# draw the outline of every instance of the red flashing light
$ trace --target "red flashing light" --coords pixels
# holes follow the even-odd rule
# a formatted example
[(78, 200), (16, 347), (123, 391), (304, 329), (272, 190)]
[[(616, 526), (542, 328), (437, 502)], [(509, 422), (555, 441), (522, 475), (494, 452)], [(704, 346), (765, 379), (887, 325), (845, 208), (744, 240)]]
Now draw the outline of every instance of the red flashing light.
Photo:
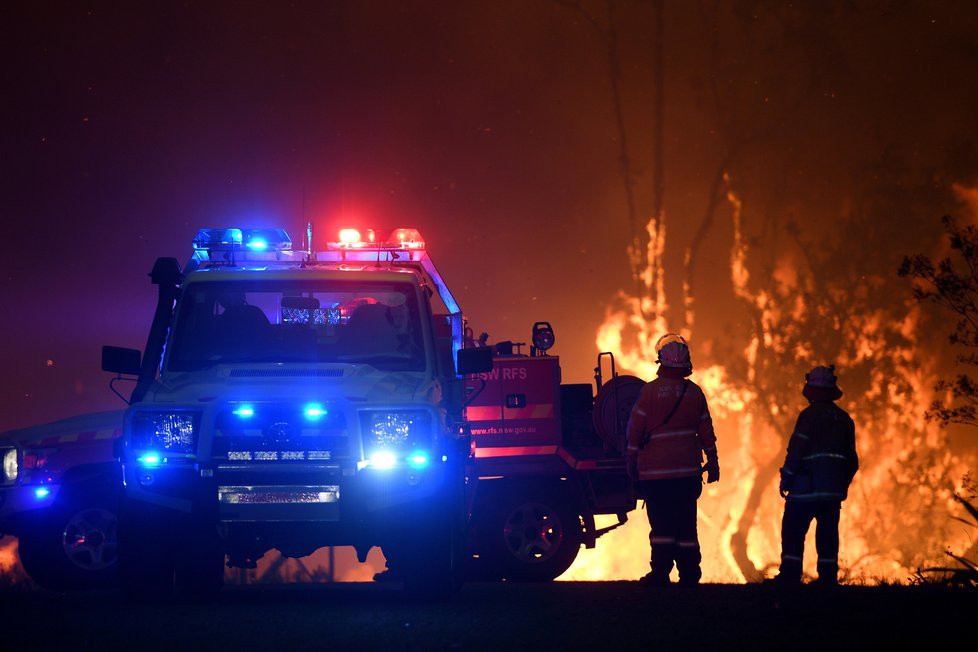
[(421, 249), (425, 248), (425, 243), (418, 230), (406, 228), (398, 228), (393, 231), (389, 239), (390, 243), (397, 243), (405, 248), (414, 249)]
[(425, 243), (418, 230), (409, 228), (400, 228), (393, 230), (386, 240), (378, 242), (374, 230), (368, 229), (363, 232), (367, 237), (363, 237), (360, 230), (352, 228), (344, 228), (339, 231), (337, 241), (328, 243), (328, 248), (335, 249), (404, 250), (406, 249), (417, 250), (425, 249)]

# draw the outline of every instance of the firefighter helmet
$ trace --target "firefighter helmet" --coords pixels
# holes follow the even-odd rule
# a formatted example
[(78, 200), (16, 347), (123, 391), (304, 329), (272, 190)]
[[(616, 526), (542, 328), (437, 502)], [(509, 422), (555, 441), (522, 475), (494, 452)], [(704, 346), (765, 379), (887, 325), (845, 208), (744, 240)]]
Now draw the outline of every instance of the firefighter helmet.
[(806, 375), (806, 383), (803, 391), (803, 395), (810, 400), (836, 400), (842, 396), (842, 392), (837, 385), (837, 378), (834, 365), (818, 366), (811, 369)]
[(657, 363), (663, 366), (668, 367), (687, 369), (691, 369), (692, 367), (688, 345), (685, 339), (679, 335), (672, 333), (668, 333), (659, 338), (656, 344)]

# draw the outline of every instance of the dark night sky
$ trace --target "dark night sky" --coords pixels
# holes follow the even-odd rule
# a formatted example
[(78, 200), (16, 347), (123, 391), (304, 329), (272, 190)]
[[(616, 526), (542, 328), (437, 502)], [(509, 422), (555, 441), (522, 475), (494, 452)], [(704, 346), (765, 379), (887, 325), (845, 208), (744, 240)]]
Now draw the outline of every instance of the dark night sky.
[[(629, 232), (621, 179), (606, 49), (581, 12), (555, 0), (407, 2), (6, 3), (0, 14), (3, 47), (2, 268), (4, 378), (0, 386), (0, 429), (29, 425), (84, 410), (120, 407), (98, 365), (103, 342), (142, 348), (155, 296), (146, 274), (160, 254), (186, 259), (193, 234), (203, 226), (284, 225), (297, 241), (307, 219), (315, 224), (321, 240), (340, 225), (416, 226), (477, 331), (525, 342), (535, 320), (554, 324), (566, 381), (590, 382), (595, 360), (594, 334), (613, 293), (629, 284), (625, 248)], [(665, 2), (665, 208), (671, 246), (665, 261), (675, 267), (706, 209), (706, 193), (733, 136), (757, 132), (732, 166), (746, 201), (758, 212), (790, 214), (814, 229), (826, 226), (874, 175), (879, 160), (893, 150), (914, 174), (940, 164), (948, 143), (978, 138), (978, 4), (971, 2), (804, 2), (753, 11), (749, 2)], [(621, 87), (639, 216), (643, 222), (652, 210), (653, 2), (617, 0), (614, 23), (621, 60)], [(701, 283), (705, 325), (722, 322), (724, 281), (706, 266)], [(717, 222), (704, 249), (725, 267), (730, 242), (727, 222)], [(580, 5), (608, 27), (605, 0), (582, 0)], [(927, 220), (956, 208), (939, 206)]]

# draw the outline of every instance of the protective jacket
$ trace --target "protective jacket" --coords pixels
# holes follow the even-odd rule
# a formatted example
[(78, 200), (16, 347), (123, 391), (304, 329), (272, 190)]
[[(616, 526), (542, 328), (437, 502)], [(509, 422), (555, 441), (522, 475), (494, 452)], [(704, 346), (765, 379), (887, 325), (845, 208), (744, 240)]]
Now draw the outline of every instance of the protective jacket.
[(638, 480), (651, 480), (701, 476), (704, 452), (708, 459), (716, 459), (716, 438), (706, 399), (700, 387), (686, 378), (682, 370), (664, 367), (659, 370), (658, 377), (643, 387), (633, 407), (627, 427), (627, 454), (630, 460), (637, 460)]
[(815, 401), (800, 413), (788, 445), (785, 461), (781, 470), (782, 488), (788, 492), (787, 499), (793, 501), (814, 501), (818, 500), (841, 501), (846, 499), (849, 486), (858, 468), (858, 458), (855, 446), (854, 422), (847, 413), (831, 401)]

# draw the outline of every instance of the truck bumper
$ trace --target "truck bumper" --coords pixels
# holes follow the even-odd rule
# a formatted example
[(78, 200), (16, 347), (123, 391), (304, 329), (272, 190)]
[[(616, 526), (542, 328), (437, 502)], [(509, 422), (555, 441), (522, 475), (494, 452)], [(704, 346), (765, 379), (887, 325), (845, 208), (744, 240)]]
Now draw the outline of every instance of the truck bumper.
[(333, 523), (348, 521), (362, 522), (416, 503), (424, 503), (441, 495), (451, 478), (459, 477), (458, 470), (448, 463), (438, 463), (422, 470), (406, 468), (358, 470), (354, 467), (337, 465), (312, 469), (235, 466), (220, 466), (214, 469), (186, 468), (133, 469), (127, 476), (126, 494), (129, 499), (188, 514), (209, 514), (222, 522), (312, 521)]

